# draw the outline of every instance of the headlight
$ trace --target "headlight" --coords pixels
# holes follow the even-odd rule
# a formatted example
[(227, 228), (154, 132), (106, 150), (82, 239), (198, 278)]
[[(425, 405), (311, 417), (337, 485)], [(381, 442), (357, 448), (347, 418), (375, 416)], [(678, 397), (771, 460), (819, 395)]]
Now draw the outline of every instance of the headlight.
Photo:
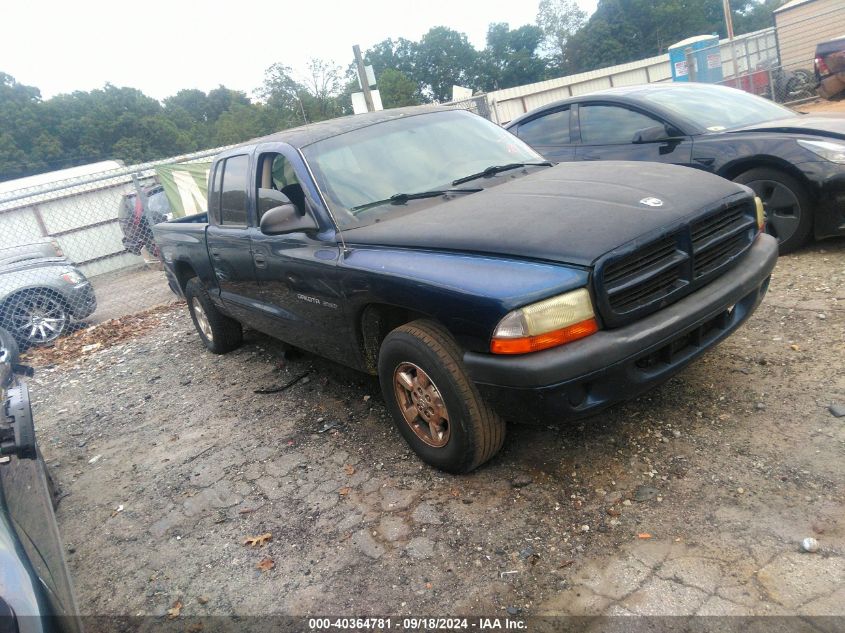
[(765, 226), (765, 221), (766, 219), (764, 206), (762, 200), (757, 196), (755, 196), (756, 217), (758, 229), (763, 230)]
[(797, 140), (798, 144), (825, 159), (829, 161), (841, 164), (845, 164), (845, 144), (827, 141), (801, 140)]
[(84, 280), (84, 278), (79, 272), (73, 271), (69, 271), (62, 274), (61, 277), (64, 281), (72, 285), (78, 284)]
[(522, 308), (511, 312), (500, 321), (493, 334), (490, 348), (492, 353), (501, 354), (520, 354), (538, 351), (573, 341), (595, 333), (598, 329), (589, 293), (585, 287)]

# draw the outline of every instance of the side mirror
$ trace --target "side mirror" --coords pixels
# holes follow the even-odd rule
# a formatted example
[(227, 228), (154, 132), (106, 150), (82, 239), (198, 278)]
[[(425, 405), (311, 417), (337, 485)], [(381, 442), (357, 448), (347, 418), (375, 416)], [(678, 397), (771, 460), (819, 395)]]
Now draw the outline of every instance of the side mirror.
[(287, 233), (316, 230), (318, 228), (316, 223), (310, 215), (300, 213), (293, 203), (287, 203), (269, 209), (261, 216), (260, 227), (261, 232), (267, 235), (278, 235)]
[(669, 140), (671, 137), (665, 125), (657, 125), (641, 129), (636, 132), (633, 137), (632, 142), (637, 144), (662, 141)]

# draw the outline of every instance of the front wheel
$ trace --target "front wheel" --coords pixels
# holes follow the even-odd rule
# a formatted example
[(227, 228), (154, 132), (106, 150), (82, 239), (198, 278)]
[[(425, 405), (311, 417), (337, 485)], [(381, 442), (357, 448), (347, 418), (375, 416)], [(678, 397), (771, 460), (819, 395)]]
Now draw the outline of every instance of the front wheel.
[(221, 313), (213, 303), (204, 287), (198, 278), (194, 277), (187, 282), (185, 289), (185, 295), (193, 322), (201, 339), (209, 351), (218, 354), (223, 354), (233, 350), (241, 345), (243, 338), (242, 327), (239, 322)]
[(64, 299), (54, 291), (43, 289), (36, 289), (22, 292), (11, 299), (7, 304), (4, 310), (3, 326), (14, 336), (21, 348), (46, 345), (52, 343), (66, 332), (70, 324), (71, 316)]
[(766, 231), (778, 239), (780, 254), (785, 254), (795, 250), (807, 242), (812, 231), (813, 222), (812, 213), (812, 204), (804, 186), (794, 177), (780, 170), (763, 167), (748, 170), (734, 178), (734, 182), (749, 186), (762, 201), (766, 212)]
[(418, 320), (395, 329), (384, 339), (379, 354), (379, 378), (384, 399), (398, 429), (410, 446), (422, 460), (439, 469), (454, 473), (467, 473), (492, 458), (501, 449), (505, 434), (505, 424), (483, 400), (463, 368), (459, 346), (445, 330), (432, 321)]

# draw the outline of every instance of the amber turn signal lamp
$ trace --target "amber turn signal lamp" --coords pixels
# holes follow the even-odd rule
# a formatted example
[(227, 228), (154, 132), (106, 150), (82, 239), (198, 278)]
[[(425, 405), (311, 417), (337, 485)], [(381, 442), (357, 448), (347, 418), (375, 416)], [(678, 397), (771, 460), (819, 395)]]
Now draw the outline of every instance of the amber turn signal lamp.
[(491, 343), (491, 352), (498, 354), (521, 354), (539, 351), (571, 342), (590, 335), (598, 331), (598, 325), (595, 319), (591, 318), (576, 324), (551, 332), (534, 336), (509, 339), (493, 339)]
[(586, 288), (581, 288), (520, 308), (509, 313), (499, 322), (493, 334), (490, 346), (491, 352), (497, 354), (521, 354), (539, 351), (564, 344), (584, 337), (594, 333), (598, 330), (589, 292)]

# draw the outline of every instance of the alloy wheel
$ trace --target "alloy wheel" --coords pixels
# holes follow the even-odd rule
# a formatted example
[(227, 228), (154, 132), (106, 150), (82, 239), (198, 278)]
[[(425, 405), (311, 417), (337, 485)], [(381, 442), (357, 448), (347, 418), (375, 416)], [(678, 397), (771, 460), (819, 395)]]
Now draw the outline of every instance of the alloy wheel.
[(440, 391), (425, 371), (415, 364), (406, 362), (401, 364), (395, 369), (393, 379), (396, 399), (404, 419), (416, 436), (424, 443), (435, 448), (441, 448), (448, 443), (450, 436), (450, 427), (449, 414)]

